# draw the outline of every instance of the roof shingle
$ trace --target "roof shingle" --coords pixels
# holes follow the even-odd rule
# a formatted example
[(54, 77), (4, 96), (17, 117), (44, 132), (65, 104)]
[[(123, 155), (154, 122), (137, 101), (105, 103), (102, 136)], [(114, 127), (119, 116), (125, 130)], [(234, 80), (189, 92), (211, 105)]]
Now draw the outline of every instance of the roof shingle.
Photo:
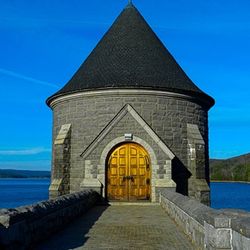
[(124, 88), (127, 89), (148, 89), (168, 91), (191, 95), (203, 100), (209, 108), (214, 104), (214, 100), (198, 88), (185, 73), (159, 39), (135, 7), (130, 3), (122, 12), (115, 21), (111, 27), (70, 80), (64, 87), (52, 96), (47, 99), (48, 104), (54, 99), (60, 96), (83, 91)]

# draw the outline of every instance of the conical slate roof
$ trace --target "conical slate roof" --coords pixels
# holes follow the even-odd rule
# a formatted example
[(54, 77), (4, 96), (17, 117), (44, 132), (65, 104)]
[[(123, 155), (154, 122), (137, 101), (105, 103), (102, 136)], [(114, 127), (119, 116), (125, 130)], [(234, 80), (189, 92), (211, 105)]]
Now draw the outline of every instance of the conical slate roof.
[(52, 96), (47, 99), (48, 104), (57, 97), (78, 92), (93, 90), (114, 89), (120, 88), (125, 89), (144, 89), (168, 91), (178, 93), (190, 95), (198, 98), (204, 100), (208, 107), (214, 105), (214, 100), (209, 96), (200, 90), (189, 78), (178, 64), (159, 39), (135, 7), (130, 3), (121, 13), (108, 31), (70, 80), (64, 87)]

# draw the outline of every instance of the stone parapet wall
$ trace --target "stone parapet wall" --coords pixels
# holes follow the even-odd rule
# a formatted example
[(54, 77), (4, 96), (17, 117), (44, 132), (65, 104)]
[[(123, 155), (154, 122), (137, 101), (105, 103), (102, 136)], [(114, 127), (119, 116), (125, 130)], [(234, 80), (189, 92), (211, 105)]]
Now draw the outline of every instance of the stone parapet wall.
[(48, 237), (55, 232), (63, 228), (75, 218), (81, 215), (94, 205), (100, 197), (95, 191), (89, 191), (74, 193), (46, 201), (43, 201), (32, 205), (19, 207), (14, 209), (0, 209), (0, 249), (2, 250), (6, 249), (13, 250), (31, 249), (34, 244)]
[(229, 249), (250, 250), (250, 213), (240, 210), (233, 210), (229, 209), (225, 210), (215, 210), (183, 195), (173, 192), (163, 190), (160, 195), (160, 204), (165, 210), (185, 232), (199, 249)]

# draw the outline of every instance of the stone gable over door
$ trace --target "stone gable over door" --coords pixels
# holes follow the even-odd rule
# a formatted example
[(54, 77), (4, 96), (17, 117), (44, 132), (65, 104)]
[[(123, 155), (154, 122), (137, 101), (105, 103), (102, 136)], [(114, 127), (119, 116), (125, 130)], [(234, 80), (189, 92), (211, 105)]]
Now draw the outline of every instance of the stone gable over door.
[(83, 152), (81, 156), (83, 160), (84, 168), (84, 179), (80, 186), (83, 188), (99, 186), (105, 188), (106, 183), (105, 180), (106, 160), (111, 150), (117, 145), (126, 141), (125, 134), (132, 134), (132, 139), (131, 141), (139, 144), (147, 150), (150, 156), (152, 171), (152, 201), (156, 201), (156, 196), (157, 188), (175, 188), (175, 184), (172, 180), (172, 163), (171, 165), (172, 160), (175, 156), (167, 146), (146, 122), (142, 118), (131, 105), (126, 104)]

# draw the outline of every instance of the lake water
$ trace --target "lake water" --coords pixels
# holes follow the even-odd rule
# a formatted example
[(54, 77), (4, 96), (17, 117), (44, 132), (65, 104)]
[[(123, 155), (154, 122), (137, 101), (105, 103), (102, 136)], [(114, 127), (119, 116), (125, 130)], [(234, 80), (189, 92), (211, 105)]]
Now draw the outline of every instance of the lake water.
[(250, 211), (250, 183), (240, 183), (220, 182), (215, 182), (211, 183), (211, 206), (214, 208), (229, 208), (242, 209)]
[[(15, 207), (34, 203), (39, 201), (48, 199), (48, 190), (50, 182), (50, 179), (0, 179), (0, 208), (11, 208)], [(218, 182), (214, 183), (211, 183), (211, 206), (214, 208), (229, 208), (242, 209), (250, 211), (250, 184), (242, 183), (231, 183)]]
[(15, 178), (11, 179), (12, 178), (8, 179), (2, 178), (4, 179), (0, 179), (0, 208), (11, 208), (15, 207), (34, 203), (39, 201), (48, 199), (48, 190), (50, 182), (50, 179), (19, 179)]

